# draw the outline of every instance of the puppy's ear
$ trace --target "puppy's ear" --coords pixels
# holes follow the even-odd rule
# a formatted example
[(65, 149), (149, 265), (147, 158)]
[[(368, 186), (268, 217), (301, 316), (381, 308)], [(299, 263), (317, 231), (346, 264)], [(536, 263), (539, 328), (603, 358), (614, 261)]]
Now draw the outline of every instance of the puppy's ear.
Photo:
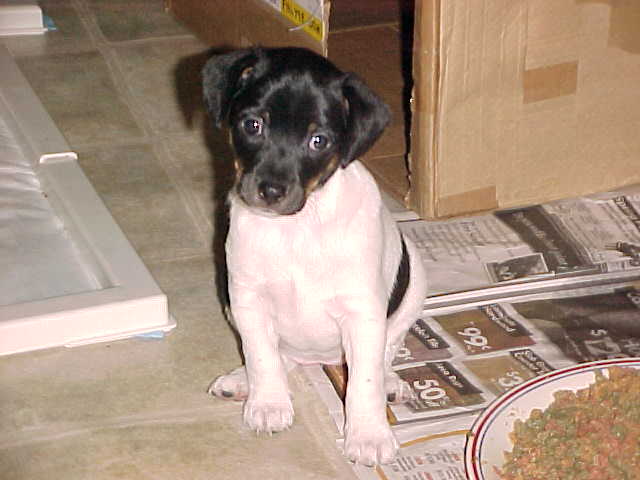
[(215, 125), (219, 127), (228, 114), (234, 96), (256, 76), (256, 67), (262, 57), (262, 51), (257, 48), (252, 48), (235, 51), (227, 54), (217, 55), (208, 60), (202, 71), (204, 100), (209, 114)]
[(342, 146), (341, 155), (341, 164), (344, 168), (351, 162), (367, 152), (379, 137), (389, 122), (391, 116), (388, 106), (359, 79), (356, 75), (349, 73), (344, 78), (341, 86), (347, 112), (347, 131), (345, 141)]

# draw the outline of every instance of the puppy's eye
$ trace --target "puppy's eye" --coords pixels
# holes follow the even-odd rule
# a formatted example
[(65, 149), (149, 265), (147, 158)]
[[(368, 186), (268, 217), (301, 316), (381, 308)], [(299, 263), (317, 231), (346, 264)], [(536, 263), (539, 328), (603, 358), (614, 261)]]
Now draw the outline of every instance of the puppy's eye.
[(250, 118), (243, 121), (242, 126), (243, 130), (248, 134), (253, 136), (257, 136), (262, 134), (263, 128), (263, 123), (262, 119), (256, 118)]
[(312, 136), (309, 142), (309, 147), (313, 150), (317, 151), (321, 151), (325, 149), (329, 146), (330, 142), (327, 136), (319, 134)]

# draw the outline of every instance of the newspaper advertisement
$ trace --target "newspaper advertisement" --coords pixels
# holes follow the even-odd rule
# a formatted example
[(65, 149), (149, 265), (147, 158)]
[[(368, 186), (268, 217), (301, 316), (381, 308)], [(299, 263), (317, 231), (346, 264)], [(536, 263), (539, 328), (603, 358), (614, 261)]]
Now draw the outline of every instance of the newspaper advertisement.
[[(498, 303), (450, 307), (428, 311), (411, 328), (393, 363), (393, 368), (413, 389), (416, 398), (404, 404), (388, 406), (388, 416), (401, 445), (400, 454), (394, 463), (376, 468), (354, 467), (361, 479), (397, 480), (414, 479), (464, 479), (464, 450), (466, 434), (478, 413), (494, 399), (522, 382), (551, 370), (589, 361), (640, 355), (640, 281), (537, 294), (527, 294), (502, 300)], [(343, 394), (349, 371), (344, 367), (323, 367), (327, 377), (334, 387), (335, 406)], [(337, 424), (344, 421), (344, 415), (334, 417)]]
[(574, 277), (591, 275), (610, 278), (623, 276), (631, 271), (640, 271), (640, 186), (608, 193), (495, 212), (491, 214), (446, 221), (428, 222), (420, 220), (400, 221), (399, 225), (402, 232), (417, 244), (430, 276), (428, 296), (483, 289), (505, 285), (529, 283), (553, 279), (565, 279), (569, 285)]
[[(388, 405), (388, 417), (392, 425), (431, 419), (437, 419), (463, 413), (478, 412), (509, 388), (536, 376), (573, 363), (558, 347), (548, 341), (543, 332), (508, 303), (494, 303), (444, 314), (436, 313), (418, 319), (409, 332), (393, 363), (393, 369), (413, 390), (414, 398), (406, 403)], [(344, 397), (348, 374), (346, 366), (324, 366), (324, 369), (339, 396)]]

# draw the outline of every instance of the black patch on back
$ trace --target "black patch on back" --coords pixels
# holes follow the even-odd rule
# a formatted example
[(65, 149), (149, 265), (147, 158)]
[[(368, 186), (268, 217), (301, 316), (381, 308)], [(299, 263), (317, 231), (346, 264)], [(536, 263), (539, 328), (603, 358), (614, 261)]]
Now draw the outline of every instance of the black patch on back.
[(396, 275), (394, 286), (389, 299), (387, 313), (387, 318), (394, 314), (400, 305), (408, 288), (410, 277), (410, 267), (409, 256), (404, 239), (401, 234), (402, 254)]

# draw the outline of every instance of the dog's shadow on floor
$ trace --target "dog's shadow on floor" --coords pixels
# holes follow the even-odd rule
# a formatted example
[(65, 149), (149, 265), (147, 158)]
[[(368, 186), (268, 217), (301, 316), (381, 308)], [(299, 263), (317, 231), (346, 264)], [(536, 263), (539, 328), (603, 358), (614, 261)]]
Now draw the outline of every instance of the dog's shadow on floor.
[(211, 199), (213, 206), (213, 226), (212, 253), (216, 275), (215, 282), (217, 297), (222, 308), (226, 310), (229, 304), (227, 284), (227, 271), (225, 253), (225, 243), (229, 222), (229, 214), (226, 198), (233, 185), (235, 174), (233, 164), (233, 154), (228, 138), (228, 132), (224, 129), (216, 129), (209, 119), (204, 104), (202, 90), (202, 70), (207, 60), (214, 55), (229, 52), (231, 48), (212, 49), (181, 59), (177, 64), (174, 70), (175, 92), (185, 123), (189, 128), (200, 131), (204, 143), (208, 149), (211, 171), (211, 181), (213, 185)]

